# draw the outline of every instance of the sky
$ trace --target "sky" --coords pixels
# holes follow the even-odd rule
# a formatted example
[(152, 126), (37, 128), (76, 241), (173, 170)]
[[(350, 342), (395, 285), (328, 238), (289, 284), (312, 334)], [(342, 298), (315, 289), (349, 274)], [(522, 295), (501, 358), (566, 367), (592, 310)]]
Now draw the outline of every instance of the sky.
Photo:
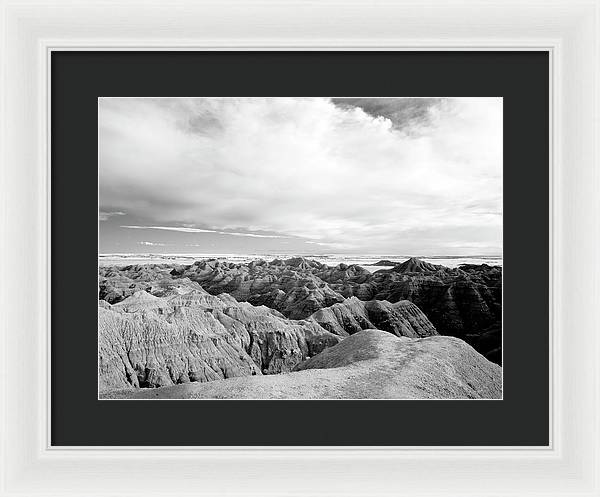
[(99, 228), (101, 253), (174, 253), (313, 254), (500, 255), (502, 251), (502, 98), (281, 98), (277, 97), (195, 98), (99, 98)]

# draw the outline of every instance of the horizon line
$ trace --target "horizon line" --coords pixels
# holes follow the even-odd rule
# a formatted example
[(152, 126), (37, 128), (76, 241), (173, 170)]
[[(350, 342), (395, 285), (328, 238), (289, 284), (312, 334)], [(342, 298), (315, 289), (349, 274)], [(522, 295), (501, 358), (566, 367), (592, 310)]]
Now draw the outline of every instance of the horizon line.
[(235, 255), (252, 256), (271, 255), (275, 256), (280, 255), (291, 255), (313, 257), (319, 257), (335, 255), (342, 256), (385, 257), (383, 256), (404, 257), (414, 257), (431, 258), (436, 257), (453, 258), (502, 258), (504, 254), (452, 254), (448, 255), (440, 254), (416, 254), (386, 253), (382, 254), (360, 253), (341, 253), (331, 252), (319, 254), (311, 253), (289, 252), (269, 252), (263, 253), (241, 252), (171, 252), (167, 253), (151, 252), (98, 252), (99, 256), (131, 255), (160, 256), (182, 256), (209, 255), (230, 256)]

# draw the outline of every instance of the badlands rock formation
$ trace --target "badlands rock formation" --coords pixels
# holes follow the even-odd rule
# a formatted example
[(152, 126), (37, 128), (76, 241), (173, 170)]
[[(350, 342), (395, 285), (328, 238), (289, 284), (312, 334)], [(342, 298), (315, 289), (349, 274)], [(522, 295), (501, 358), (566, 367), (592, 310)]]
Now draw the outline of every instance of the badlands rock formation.
[(163, 297), (156, 297), (142, 290), (114, 305), (104, 303), (99, 306), (99, 372), (100, 390), (134, 387), (156, 387), (191, 382), (202, 382), (237, 376), (271, 374), (288, 371), (305, 359), (340, 341), (339, 337), (328, 332), (314, 322), (288, 320), (272, 309), (238, 302), (228, 295), (213, 296), (201, 290), (180, 291), (175, 288)]
[[(388, 395), (412, 398), (488, 397), (497, 395), (497, 373), (501, 360), (501, 319), (502, 269), (485, 265), (465, 265), (452, 269), (413, 259), (373, 273), (357, 265), (340, 264), (333, 267), (302, 258), (268, 261), (259, 260), (243, 265), (208, 259), (189, 265), (136, 265), (99, 268), (99, 388), (103, 397), (136, 395), (136, 390), (161, 387), (159, 392), (174, 391), (215, 398), (234, 391), (243, 397), (266, 396), (289, 398), (301, 393), (311, 398), (341, 398), (343, 394), (383, 398)], [(352, 378), (374, 384), (354, 388), (342, 369), (360, 364), (360, 375)], [(179, 387), (189, 383), (206, 383), (214, 386)], [(367, 361), (361, 353), (376, 354)], [(234, 385), (220, 391), (219, 384)], [(386, 373), (396, 376), (384, 380)], [(309, 386), (309, 380), (321, 384)], [(373, 393), (376, 385), (382, 392)], [(391, 363), (396, 359), (402, 367)]]
[(501, 398), (501, 368), (487, 360), (461, 340), (450, 337), (435, 336), (419, 339), (400, 337), (378, 330), (363, 330), (347, 338), (297, 366), (294, 372), (268, 376), (248, 376), (204, 383), (195, 383), (155, 389), (143, 389), (132, 392), (117, 391), (106, 393), (106, 397), (120, 398), (221, 399), (374, 399), (485, 398), (490, 399)]
[(332, 333), (343, 337), (367, 329), (377, 329), (389, 332), (398, 336), (415, 337), (423, 337), (437, 335), (436, 329), (417, 306), (406, 300), (392, 304), (386, 301), (379, 301), (375, 300), (364, 302), (354, 296), (342, 302), (320, 310), (314, 313), (309, 319), (315, 321), (321, 326)]
[[(373, 298), (395, 302), (402, 300), (409, 300), (418, 306), (434, 325), (440, 334), (459, 337), (472, 345), (480, 352), (496, 362), (500, 363), (501, 351), (502, 286), (502, 268), (485, 265), (464, 265), (454, 269), (411, 261), (387, 270), (377, 271), (372, 277), (377, 290)], [(482, 340), (482, 335), (486, 334), (486, 339)]]
[(330, 307), (354, 296), (363, 301), (377, 300), (395, 303), (406, 300), (416, 305), (433, 325), (439, 334), (459, 337), (472, 345), (482, 354), (499, 363), (501, 356), (501, 328), (502, 268), (485, 265), (465, 265), (453, 269), (428, 263), (414, 258), (393, 267), (372, 273), (360, 266), (343, 264), (333, 267), (299, 257), (285, 260), (267, 261), (258, 260), (244, 265), (214, 260), (199, 261), (190, 266), (127, 266), (123, 268), (100, 268), (100, 298), (113, 304), (142, 289), (156, 296), (174, 283), (186, 288), (195, 284), (214, 295), (226, 293), (238, 300), (275, 309), (289, 319), (306, 319), (322, 309)]

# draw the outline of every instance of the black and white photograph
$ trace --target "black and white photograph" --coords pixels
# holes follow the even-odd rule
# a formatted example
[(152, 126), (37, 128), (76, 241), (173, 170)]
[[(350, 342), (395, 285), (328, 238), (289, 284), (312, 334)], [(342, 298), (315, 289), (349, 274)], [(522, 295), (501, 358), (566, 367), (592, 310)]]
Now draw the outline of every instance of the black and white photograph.
[(503, 263), (503, 97), (345, 97), (98, 97), (98, 399), (311, 400), (503, 399), (502, 267)]

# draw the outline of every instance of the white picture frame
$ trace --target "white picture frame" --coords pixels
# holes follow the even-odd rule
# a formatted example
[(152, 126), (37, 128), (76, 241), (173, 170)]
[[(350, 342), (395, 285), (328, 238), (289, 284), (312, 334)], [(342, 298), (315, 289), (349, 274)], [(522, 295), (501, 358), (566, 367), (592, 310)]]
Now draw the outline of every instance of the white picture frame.
[[(596, 0), (526, 0), (511, 2), (473, 0), (370, 2), (365, 0), (309, 2), (264, 0), (208, 2), (185, 0), (148, 4), (138, 0), (89, 1), (1, 1), (1, 85), (0, 251), (2, 345), (0, 495), (184, 495), (357, 495), (600, 496), (600, 258), (600, 165), (599, 161), (600, 85), (600, 2)], [(49, 61), (52, 50), (546, 50), (551, 58), (550, 203), (550, 394), (551, 444), (547, 447), (254, 447), (119, 447), (51, 447), (49, 440), (50, 233), (49, 228)]]

